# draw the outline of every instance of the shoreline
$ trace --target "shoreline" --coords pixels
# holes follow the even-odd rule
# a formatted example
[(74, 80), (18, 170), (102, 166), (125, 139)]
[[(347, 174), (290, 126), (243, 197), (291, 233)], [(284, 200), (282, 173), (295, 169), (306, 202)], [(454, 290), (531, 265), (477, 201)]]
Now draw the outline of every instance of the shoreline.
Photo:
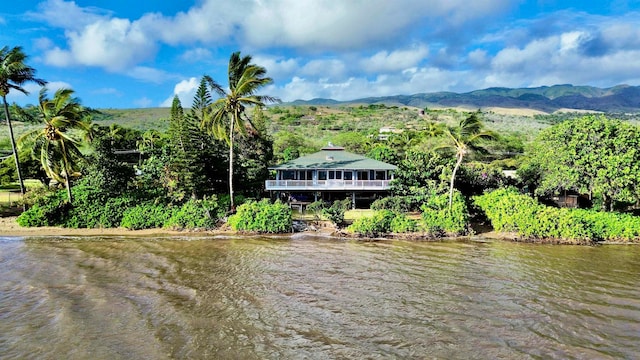
[(176, 230), (160, 228), (137, 230), (131, 230), (124, 228), (66, 228), (49, 226), (45, 227), (21, 227), (16, 221), (17, 216), (0, 217), (0, 237), (45, 237), (106, 236), (149, 237), (155, 236), (168, 237), (175, 236), (200, 237), (221, 236), (225, 237), (240, 236), (261, 236), (289, 238), (298, 238), (303, 236), (370, 241), (406, 240), (411, 241), (430, 241), (465, 240), (475, 242), (502, 241), (535, 244), (586, 246), (609, 245), (640, 245), (640, 240), (627, 242), (606, 241), (602, 242), (566, 241), (555, 239), (524, 239), (513, 233), (506, 233), (490, 231), (452, 238), (428, 238), (407, 234), (400, 234), (383, 237), (370, 238), (355, 236), (346, 236), (332, 228), (321, 228), (316, 231), (307, 231), (282, 234), (265, 234), (243, 233), (227, 229), (199, 230)]

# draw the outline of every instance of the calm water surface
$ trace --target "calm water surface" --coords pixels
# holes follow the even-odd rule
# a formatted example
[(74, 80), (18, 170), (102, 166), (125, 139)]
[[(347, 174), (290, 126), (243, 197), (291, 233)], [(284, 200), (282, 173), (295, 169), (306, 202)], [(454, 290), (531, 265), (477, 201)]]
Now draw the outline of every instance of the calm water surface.
[(0, 359), (385, 359), (389, 358), (498, 359), (632, 359), (640, 357), (640, 246), (611, 246), (593, 247), (529, 245), (500, 242), (478, 243), (358, 242), (312, 238), (287, 239), (247, 238), (142, 238), (110, 237), (22, 238), (0, 237)]

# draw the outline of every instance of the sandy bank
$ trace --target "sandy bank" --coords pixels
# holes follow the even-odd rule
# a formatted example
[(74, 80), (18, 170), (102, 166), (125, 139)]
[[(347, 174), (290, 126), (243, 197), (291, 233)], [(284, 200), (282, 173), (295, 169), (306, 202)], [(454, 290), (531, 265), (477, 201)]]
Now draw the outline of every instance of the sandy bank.
[(0, 219), (0, 236), (143, 236), (166, 235), (179, 235), (192, 234), (196, 235), (217, 234), (225, 234), (225, 231), (218, 230), (193, 232), (172, 230), (168, 229), (157, 229), (131, 230), (124, 228), (106, 228), (84, 229), (77, 229), (57, 227), (21, 227), (16, 221), (16, 217), (4, 217)]

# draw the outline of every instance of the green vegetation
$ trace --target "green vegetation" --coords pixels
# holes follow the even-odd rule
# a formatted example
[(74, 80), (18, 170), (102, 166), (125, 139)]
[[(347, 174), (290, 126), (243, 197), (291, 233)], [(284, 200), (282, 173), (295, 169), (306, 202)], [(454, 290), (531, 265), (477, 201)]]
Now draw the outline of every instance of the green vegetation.
[(369, 237), (374, 237), (386, 234), (391, 232), (391, 226), (392, 222), (396, 216), (394, 212), (387, 210), (378, 210), (371, 216), (363, 217), (356, 220), (347, 228), (348, 231)]
[(278, 201), (272, 203), (266, 199), (258, 202), (254, 201), (249, 201), (239, 206), (237, 210), (236, 214), (230, 216), (228, 220), (229, 225), (236, 231), (247, 231), (265, 233), (280, 233), (291, 232), (292, 224), (292, 220), (291, 209), (286, 205)]
[[(225, 222), (235, 230), (274, 233), (292, 231), (292, 213), (288, 206), (265, 198), (264, 181), (270, 177), (268, 167), (317, 151), (330, 142), (350, 151), (398, 166), (388, 196), (371, 197), (371, 209), (350, 218), (350, 200), (311, 203), (306, 210), (317, 220), (324, 218), (341, 227), (353, 221), (346, 231), (366, 236), (406, 233), (429, 237), (468, 235), (471, 222), (487, 217), (497, 231), (514, 231), (527, 238), (549, 238), (570, 242), (640, 240), (639, 220), (631, 214), (640, 210), (640, 130), (633, 122), (637, 117), (624, 116), (624, 120), (572, 113), (522, 116), (500, 114), (492, 111), (419, 108), (386, 104), (265, 106), (278, 99), (256, 93), (272, 82), (264, 68), (251, 63), (251, 57), (233, 53), (229, 59), (228, 84), (225, 88), (204, 74), (190, 110), (184, 108), (176, 96), (170, 109), (96, 110), (83, 107), (71, 90), (58, 90), (50, 100), (43, 89), (38, 106), (5, 105), (11, 138), (0, 138), (4, 158), (0, 164), (0, 185), (14, 184), (16, 190), (25, 176), (44, 185), (28, 192), (20, 200), (29, 208), (17, 219), (22, 226), (102, 227), (196, 229), (211, 229)], [(26, 73), (13, 79), (5, 64), (0, 64), (0, 91), (21, 90), (20, 85), (29, 81), (43, 84), (25, 64), (21, 50), (0, 50), (0, 60), (14, 59)], [(580, 199), (585, 209), (564, 209), (547, 206), (567, 193)], [(10, 118), (16, 119), (15, 133), (21, 135), (17, 147), (13, 148)], [(419, 102), (420, 96), (396, 97), (396, 104)], [(590, 89), (540, 89), (544, 93)], [(493, 89), (499, 96), (505, 89)]]
[(432, 234), (445, 234), (450, 236), (465, 235), (468, 231), (469, 225), (468, 212), (464, 197), (460, 193), (456, 191), (452, 197), (445, 195), (433, 195), (421, 206), (422, 214), (422, 222), (426, 231)]
[(536, 200), (513, 189), (500, 189), (474, 198), (474, 202), (484, 213), (491, 222), (495, 230), (500, 231), (514, 232), (525, 238), (551, 238), (569, 242), (600, 241), (629, 241), (636, 240), (640, 235), (640, 218), (627, 214), (599, 212), (594, 210), (555, 208), (539, 204)]
[(43, 80), (35, 77), (35, 69), (25, 64), (27, 57), (23, 52), (21, 47), (15, 47), (11, 49), (5, 46), (0, 51), (0, 96), (2, 96), (5, 116), (9, 130), (11, 142), (12, 151), (16, 167), (16, 172), (22, 196), (25, 191), (17, 147), (13, 128), (6, 98), (12, 89), (27, 94), (28, 93), (22, 86), (30, 82), (34, 82), (41, 86), (47, 83)]
[(24, 146), (23, 142), (29, 142), (28, 146), (32, 148), (36, 158), (39, 158), (42, 167), (49, 178), (65, 184), (69, 201), (73, 202), (71, 187), (71, 177), (76, 175), (79, 164), (84, 158), (79, 148), (81, 141), (76, 134), (81, 131), (90, 138), (91, 129), (90, 124), (84, 120), (88, 113), (80, 104), (78, 99), (73, 97), (73, 90), (61, 89), (57, 91), (52, 99), (47, 98), (46, 87), (40, 91), (39, 100), (39, 115), (44, 123), (44, 127), (40, 130), (25, 134), (19, 140), (20, 145)]
[(634, 204), (640, 200), (640, 188), (637, 183), (640, 178), (640, 128), (617, 120), (611, 120), (601, 116), (586, 116), (581, 118), (566, 121), (543, 131), (532, 145), (526, 162), (520, 171), (522, 175), (536, 181), (532, 185), (535, 189), (535, 194), (541, 196), (555, 194), (568, 190), (583, 194), (588, 194), (590, 198), (598, 198), (604, 211), (613, 211), (615, 203)]
[(245, 134), (248, 128), (256, 129), (244, 112), (247, 107), (254, 107), (258, 109), (264, 107), (266, 103), (279, 101), (273, 97), (254, 94), (260, 89), (272, 83), (272, 79), (266, 76), (266, 69), (251, 63), (253, 57), (249, 56), (241, 57), (240, 52), (235, 52), (230, 56), (228, 72), (229, 93), (225, 92), (222, 87), (209, 78), (207, 82), (211, 88), (217, 92), (222, 97), (208, 106), (206, 115), (202, 120), (203, 127), (217, 138), (226, 140), (229, 145), (229, 154), (228, 158), (229, 166), (229, 186), (230, 204), (232, 211), (235, 207), (233, 182), (234, 172), (234, 141), (236, 133)]

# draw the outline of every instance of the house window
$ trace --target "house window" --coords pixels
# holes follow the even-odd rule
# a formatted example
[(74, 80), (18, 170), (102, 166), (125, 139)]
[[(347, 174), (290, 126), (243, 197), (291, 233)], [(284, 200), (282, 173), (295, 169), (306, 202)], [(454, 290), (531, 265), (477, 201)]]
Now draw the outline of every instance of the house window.
[(351, 171), (345, 171), (344, 174), (344, 180), (352, 180), (353, 176), (353, 172)]
[(386, 180), (385, 177), (385, 171), (376, 171), (375, 174), (375, 180)]
[(289, 170), (282, 172), (282, 180), (291, 180), (295, 179), (295, 173), (296, 172)]
[(327, 180), (327, 171), (321, 170), (323, 171), (318, 171), (318, 180)]
[(339, 179), (338, 180), (342, 179), (342, 171), (336, 171), (335, 175), (335, 179)]
[(335, 171), (329, 171), (328, 174), (328, 179), (331, 180), (335, 179)]
[(369, 171), (358, 171), (358, 180), (368, 180), (369, 178)]

